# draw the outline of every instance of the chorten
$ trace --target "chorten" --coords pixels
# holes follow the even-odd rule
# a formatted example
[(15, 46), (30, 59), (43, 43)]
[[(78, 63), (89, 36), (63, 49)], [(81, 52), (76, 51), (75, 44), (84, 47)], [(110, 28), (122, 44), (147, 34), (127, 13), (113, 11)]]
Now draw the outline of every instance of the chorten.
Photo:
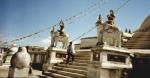
[(147, 17), (146, 18), (143, 22), (138, 30), (136, 31), (135, 32), (133, 36), (124, 46), (125, 47), (131, 49), (150, 49), (150, 15)]
[(6, 60), (4, 64), (9, 65), (10, 65), (10, 61), (12, 57), (18, 50), (18, 48), (16, 44), (12, 44), (12, 48), (11, 46), (10, 51), (7, 55)]

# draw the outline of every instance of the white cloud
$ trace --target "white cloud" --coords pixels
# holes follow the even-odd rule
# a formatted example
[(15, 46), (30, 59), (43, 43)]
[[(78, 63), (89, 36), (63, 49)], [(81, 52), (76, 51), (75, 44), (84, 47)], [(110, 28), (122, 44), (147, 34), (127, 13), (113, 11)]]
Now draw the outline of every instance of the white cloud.
[(40, 41), (42, 44), (50, 44), (51, 39), (49, 38), (45, 38)]
[(51, 38), (44, 38), (42, 39), (41, 39), (39, 43), (38, 42), (39, 46), (46, 48), (48, 48), (49, 47), (51, 42)]

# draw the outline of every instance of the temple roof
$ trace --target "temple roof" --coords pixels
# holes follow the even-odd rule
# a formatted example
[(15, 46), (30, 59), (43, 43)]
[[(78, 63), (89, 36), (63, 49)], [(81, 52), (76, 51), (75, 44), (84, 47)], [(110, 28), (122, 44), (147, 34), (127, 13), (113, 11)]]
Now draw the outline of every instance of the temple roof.
[(141, 27), (137, 30), (139, 31), (136, 31), (132, 38), (129, 40), (127, 42), (123, 47), (125, 47), (131, 49), (150, 49), (150, 14), (143, 22), (141, 25)]

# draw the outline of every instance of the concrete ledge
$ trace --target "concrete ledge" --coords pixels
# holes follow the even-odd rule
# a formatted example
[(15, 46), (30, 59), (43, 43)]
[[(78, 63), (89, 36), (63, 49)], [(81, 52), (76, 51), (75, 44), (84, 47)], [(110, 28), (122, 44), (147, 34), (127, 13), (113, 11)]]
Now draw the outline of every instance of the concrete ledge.
[(2, 65), (4, 66), (0, 66), (0, 78), (7, 78), (9, 73), (9, 65)]
[(99, 51), (103, 51), (101, 50), (106, 51), (108, 51), (120, 53), (125, 53), (130, 54), (131, 53), (128, 49), (124, 48), (115, 47), (109, 46), (104, 46), (102, 47), (96, 47), (92, 48), (92, 52)]
[(29, 76), (29, 68), (18, 69), (18, 68), (9, 67), (9, 73), (8, 77), (11, 78), (28, 78)]
[(51, 52), (52, 51), (54, 51), (58, 53), (58, 52), (62, 53), (66, 53), (67, 51), (67, 49), (58, 48), (54, 47), (49, 47), (47, 50)]

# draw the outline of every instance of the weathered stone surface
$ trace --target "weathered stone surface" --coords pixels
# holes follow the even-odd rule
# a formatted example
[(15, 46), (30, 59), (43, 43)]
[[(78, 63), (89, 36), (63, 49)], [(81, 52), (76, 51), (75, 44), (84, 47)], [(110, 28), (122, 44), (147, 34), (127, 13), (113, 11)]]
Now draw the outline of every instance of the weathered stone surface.
[(20, 69), (25, 68), (30, 66), (30, 62), (31, 60), (30, 56), (27, 52), (26, 48), (24, 47), (19, 47), (18, 53), (17, 51), (12, 57), (11, 62), (11, 66), (14, 67), (19, 68)]
[(0, 78), (7, 78), (9, 74), (9, 66), (7, 65), (3, 65), (1, 66), (0, 67)]
[(147, 16), (141, 25), (141, 27), (136, 31), (135, 32), (133, 36), (130, 40), (126, 41), (128, 42), (124, 44), (123, 47), (125, 47), (129, 49), (150, 49), (150, 15), (148, 16)]
[[(99, 21), (101, 21), (101, 19), (98, 19), (98, 20), (96, 23), (97, 28), (98, 43), (99, 47), (101, 45), (106, 45), (106, 44), (111, 46), (121, 47), (121, 32), (119, 28), (114, 22), (114, 18), (115, 18), (113, 10), (110, 10), (110, 14), (106, 17), (108, 17), (108, 20), (104, 22), (98, 23), (97, 23)], [(107, 43), (105, 44), (103, 43)]]
[(24, 68), (20, 69), (11, 67), (9, 69), (9, 76), (7, 77), (14, 78), (28, 78), (29, 74), (29, 68)]
[[(62, 42), (63, 45), (62, 48), (67, 48), (67, 46), (69, 42), (69, 35), (65, 32), (61, 30), (57, 31), (56, 32), (54, 26), (53, 29), (51, 31), (51, 45), (49, 46), (53, 47), (57, 47), (58, 42)], [(64, 29), (64, 28), (63, 27), (63, 29)]]
[[(129, 56), (130, 52), (126, 49), (116, 47), (108, 46), (104, 46), (102, 47), (98, 47), (92, 48), (92, 52), (93, 54), (98, 53), (99, 53), (100, 58), (101, 59), (97, 60), (92, 59), (91, 61), (91, 64), (89, 64), (88, 69), (88, 78), (121, 78), (121, 73), (123, 68), (128, 69), (132, 68), (131, 61), (130, 57)], [(91, 56), (93, 56), (92, 54)]]
[(49, 47), (51, 48), (47, 48), (49, 49), (47, 50), (49, 54), (49, 60), (48, 58), (49, 63), (58, 63), (63, 62), (63, 58), (58, 58), (57, 59), (56, 54), (66, 54), (66, 49), (64, 49)]

